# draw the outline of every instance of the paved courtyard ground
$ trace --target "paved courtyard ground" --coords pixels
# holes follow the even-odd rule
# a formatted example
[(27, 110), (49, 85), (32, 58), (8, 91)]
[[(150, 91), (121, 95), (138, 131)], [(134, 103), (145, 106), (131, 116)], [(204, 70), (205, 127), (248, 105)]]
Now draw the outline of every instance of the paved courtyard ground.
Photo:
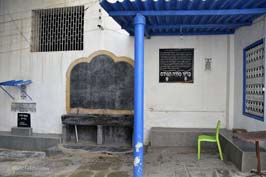
[[(75, 150), (63, 148), (61, 146), (62, 153), (47, 157), (44, 152), (35, 152), (15, 151), (0, 149), (0, 176), (17, 177), (33, 177), (37, 176), (46, 177), (132, 177), (132, 153), (117, 153), (113, 154), (109, 153), (100, 153), (90, 152), (83, 150)], [(188, 148), (148, 148), (146, 148), (144, 170), (144, 176), (147, 177), (238, 177), (247, 176), (248, 174), (239, 172), (231, 163), (220, 161), (217, 152), (204, 152), (200, 161), (196, 160), (196, 153), (194, 149)]]

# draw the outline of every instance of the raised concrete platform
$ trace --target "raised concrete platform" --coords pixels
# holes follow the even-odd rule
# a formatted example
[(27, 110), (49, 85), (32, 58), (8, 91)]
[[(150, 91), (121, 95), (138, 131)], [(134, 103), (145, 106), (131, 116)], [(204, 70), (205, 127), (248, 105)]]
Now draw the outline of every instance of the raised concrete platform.
[(61, 135), (41, 134), (32, 134), (32, 136), (26, 136), (16, 135), (12, 135), (11, 132), (0, 132), (0, 148), (5, 148), (10, 149), (21, 150), (40, 151), (44, 151), (51, 147), (55, 146), (61, 143)]
[[(154, 147), (196, 147), (197, 145), (197, 139), (199, 135), (203, 134), (210, 135), (214, 135), (215, 133), (215, 129), (204, 129), (198, 128), (200, 129), (194, 128), (168, 128), (156, 127), (152, 127), (150, 136), (151, 140), (151, 146)], [(202, 143), (202, 146), (207, 147), (211, 147), (215, 148), (217, 144), (213, 143)]]
[[(246, 142), (236, 138), (233, 138), (233, 134), (232, 131), (226, 130), (222, 130), (220, 133), (220, 140), (225, 160), (233, 162), (237, 167), (240, 170), (244, 172), (250, 171), (252, 169), (256, 169), (257, 167), (257, 163), (255, 149), (255, 144)], [(261, 161), (261, 165), (263, 170), (266, 170), (266, 150), (261, 148), (260, 151)]]
[(32, 129), (33, 128), (23, 127), (12, 127), (11, 132), (12, 135), (25, 136), (31, 136), (33, 132)]
[[(232, 131), (222, 129), (220, 133), (220, 140), (225, 160), (230, 161), (235, 164), (238, 169), (244, 172), (250, 171), (252, 169), (256, 169), (257, 165), (256, 155), (255, 150), (255, 144), (251, 143), (245, 142), (239, 139), (233, 138), (233, 134)], [(186, 128), (167, 128), (153, 127), (151, 130), (151, 147), (193, 147), (196, 151), (197, 143), (197, 139), (198, 135), (203, 134), (210, 134), (214, 135), (216, 129), (208, 129)], [(266, 170), (266, 150), (261, 148), (261, 165), (263, 170)], [(216, 148), (216, 143), (202, 143), (202, 150), (208, 148), (208, 149), (212, 148)]]

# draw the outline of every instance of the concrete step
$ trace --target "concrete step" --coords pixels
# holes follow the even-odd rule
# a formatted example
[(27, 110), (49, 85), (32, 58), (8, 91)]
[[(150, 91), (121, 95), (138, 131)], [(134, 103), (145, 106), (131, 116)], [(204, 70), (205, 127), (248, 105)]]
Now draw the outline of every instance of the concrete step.
[[(156, 127), (152, 127), (151, 132), (151, 146), (154, 147), (197, 147), (197, 139), (199, 135), (203, 134), (210, 135), (214, 135), (215, 133), (215, 129), (211, 129), (191, 128), (170, 128)], [(207, 143), (203, 142), (202, 145), (203, 147), (216, 148), (216, 143)]]
[(26, 127), (12, 127), (11, 132), (12, 135), (27, 136), (31, 136), (33, 132), (32, 133), (32, 128)]
[[(255, 148), (255, 144), (244, 141), (241, 140), (233, 137), (233, 135), (232, 131), (228, 130), (222, 130), (220, 133), (220, 138), (221, 146), (223, 151), (224, 157), (225, 160), (230, 161), (240, 170), (243, 172), (247, 172), (253, 169), (257, 169), (257, 162)], [(261, 166), (263, 170), (266, 170), (266, 150), (262, 148), (261, 147), (260, 152)]]
[(0, 132), (0, 148), (12, 149), (19, 150), (39, 151), (44, 151), (51, 147), (56, 146), (61, 143), (61, 135), (43, 134), (33, 134), (30, 136), (12, 135), (11, 132)]

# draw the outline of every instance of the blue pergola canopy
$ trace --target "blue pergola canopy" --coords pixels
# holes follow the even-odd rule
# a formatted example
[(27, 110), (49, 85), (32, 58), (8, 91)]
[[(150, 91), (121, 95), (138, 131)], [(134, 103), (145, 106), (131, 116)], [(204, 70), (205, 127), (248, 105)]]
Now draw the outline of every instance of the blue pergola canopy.
[(115, 21), (131, 35), (134, 35), (134, 27), (133, 20), (135, 15), (139, 13), (146, 17), (145, 36), (168, 35), (203, 35), (226, 34), (233, 34), (238, 27), (251, 25), (253, 20), (266, 13), (266, 0), (156, 0), (158, 1), (150, 0), (122, 0), (115, 3), (111, 3), (106, 0), (102, 0), (100, 4)]
[[(7, 80), (9, 81), (0, 82), (0, 89), (2, 89), (11, 99), (15, 100), (15, 97), (13, 96), (12, 95), (9, 91), (4, 88), (4, 86), (13, 87), (19, 87), (19, 89), (20, 89), (23, 94), (24, 92), (25, 97), (28, 97), (31, 101), (32, 99), (27, 93), (25, 89), (25, 86), (32, 83), (32, 81), (30, 80)], [(21, 87), (24, 86), (23, 88)]]
[(0, 86), (18, 86), (27, 85), (33, 82), (30, 80), (8, 80), (10, 81), (0, 82)]

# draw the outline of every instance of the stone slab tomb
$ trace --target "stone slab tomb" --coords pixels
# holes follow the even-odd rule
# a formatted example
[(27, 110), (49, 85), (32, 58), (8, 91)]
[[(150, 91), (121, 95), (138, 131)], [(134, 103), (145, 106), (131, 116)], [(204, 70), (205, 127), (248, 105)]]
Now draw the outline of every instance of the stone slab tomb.
[(67, 73), (66, 106), (67, 114), (62, 115), (63, 131), (63, 140), (66, 142), (79, 142), (92, 144), (109, 145), (132, 145), (133, 120), (134, 84), (134, 73), (133, 60), (126, 57), (117, 57), (113, 54), (107, 51), (98, 51), (86, 58), (82, 58), (75, 61), (69, 66)]

